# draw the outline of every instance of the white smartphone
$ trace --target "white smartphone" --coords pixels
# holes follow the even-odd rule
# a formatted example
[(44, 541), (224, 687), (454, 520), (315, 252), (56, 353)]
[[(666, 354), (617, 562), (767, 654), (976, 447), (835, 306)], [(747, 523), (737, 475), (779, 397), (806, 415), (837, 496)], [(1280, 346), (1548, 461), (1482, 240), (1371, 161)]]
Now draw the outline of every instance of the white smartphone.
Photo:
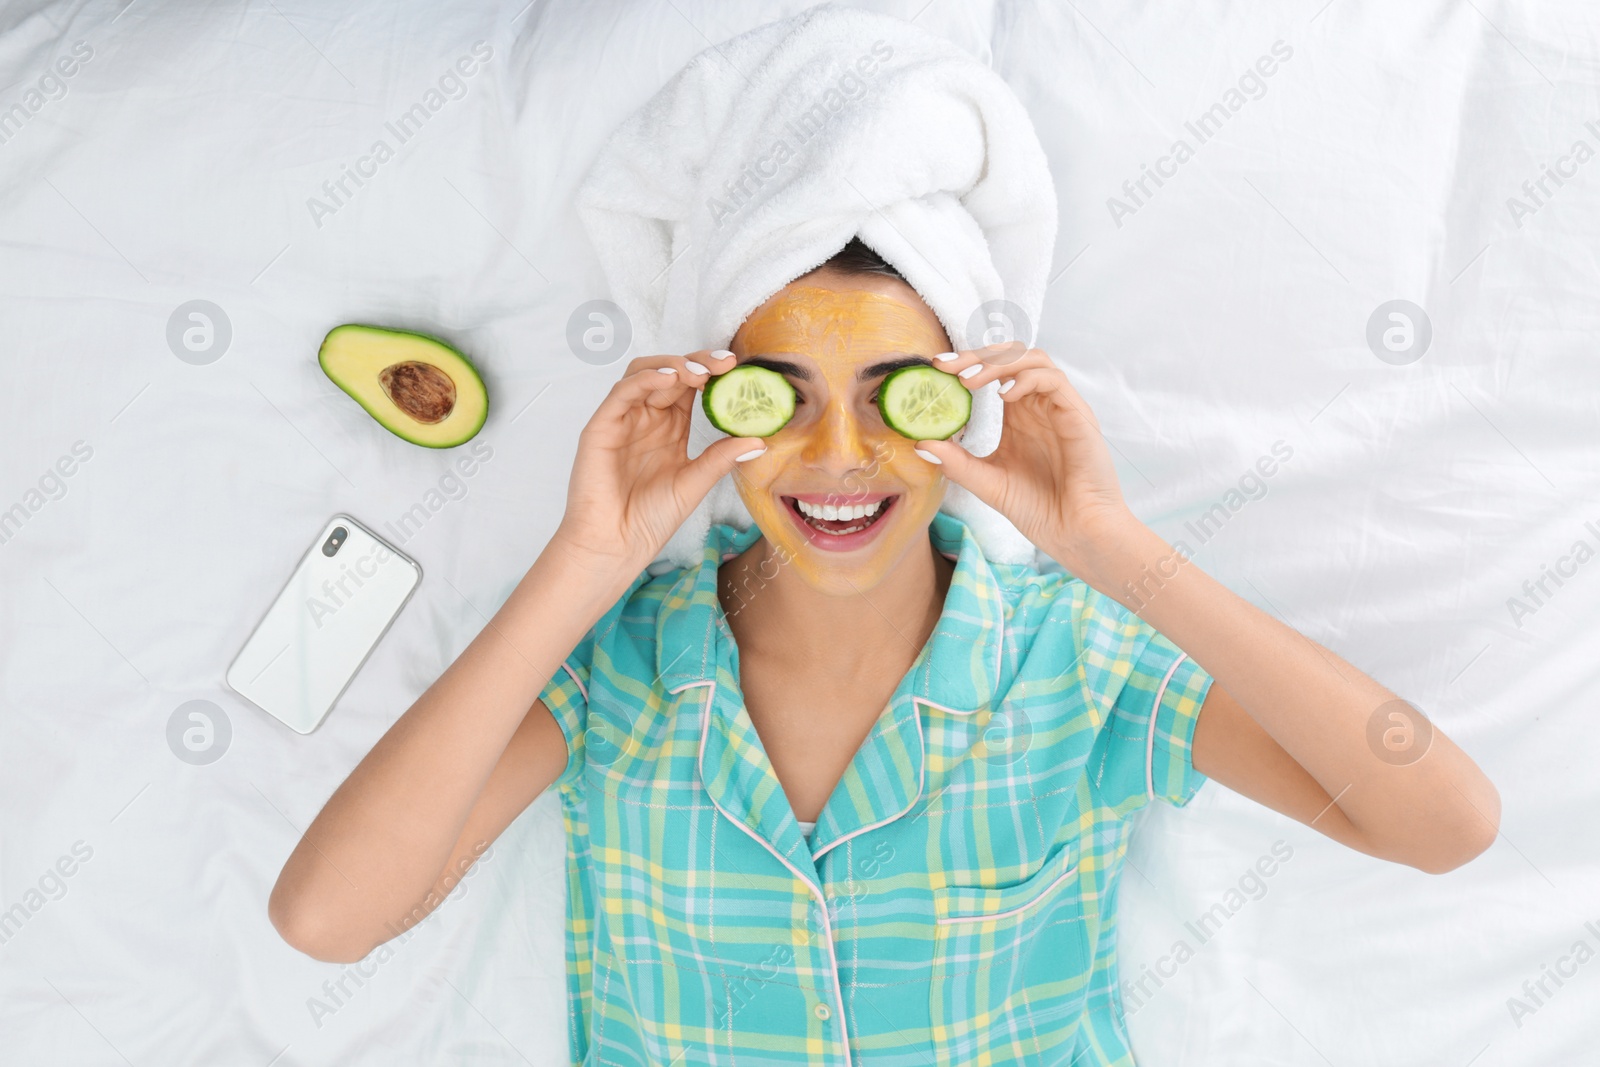
[(321, 723), (412, 594), (422, 577), (420, 566), (347, 515), (338, 514), (329, 519), (226, 672), (226, 683), (238, 694), (298, 732), (310, 733)]

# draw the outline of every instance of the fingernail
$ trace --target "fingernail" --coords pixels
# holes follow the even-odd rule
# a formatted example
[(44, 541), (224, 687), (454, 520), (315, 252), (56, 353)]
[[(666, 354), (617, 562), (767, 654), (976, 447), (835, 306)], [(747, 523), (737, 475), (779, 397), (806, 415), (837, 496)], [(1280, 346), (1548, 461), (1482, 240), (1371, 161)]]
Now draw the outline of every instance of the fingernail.
[(952, 351), (944, 353), (938, 354), (935, 357), (936, 360), (947, 362), (955, 360), (959, 358), (958, 353)]
[(668, 367), (661, 367), (657, 369), (657, 372), (665, 374), (676, 374), (676, 368)]
[(686, 360), (685, 367), (690, 371), (697, 374), (704, 374), (709, 373), (706, 367), (693, 360)]
[(969, 378), (983, 370), (983, 364), (975, 364), (959, 372), (958, 376), (964, 379)]
[(998, 392), (1002, 394), (1006, 392), (1015, 385), (1015, 379), (1008, 379), (999, 387)]
[(724, 349), (714, 351), (710, 354), (711, 358), (718, 359), (733, 358), (734, 354), (732, 351)]
[(757, 457), (763, 454), (767, 450), (764, 448), (750, 451), (735, 457), (736, 462), (743, 462)]
[(917, 455), (934, 464), (942, 464), (942, 460), (930, 452), (918, 448), (914, 450)]

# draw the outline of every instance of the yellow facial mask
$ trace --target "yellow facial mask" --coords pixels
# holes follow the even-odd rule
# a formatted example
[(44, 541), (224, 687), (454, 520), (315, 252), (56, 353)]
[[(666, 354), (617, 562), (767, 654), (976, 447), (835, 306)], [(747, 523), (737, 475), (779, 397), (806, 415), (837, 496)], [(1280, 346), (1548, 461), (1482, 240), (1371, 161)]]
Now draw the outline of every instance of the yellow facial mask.
[(927, 362), (950, 346), (934, 313), (913, 296), (903, 299), (866, 289), (798, 283), (785, 288), (750, 315), (730, 345), (741, 364), (755, 361), (786, 372), (798, 395), (795, 416), (767, 440), (766, 454), (740, 465), (736, 473), (739, 495), (779, 559), (793, 566), (813, 586), (840, 596), (858, 593), (877, 584), (913, 545), (925, 544), (927, 528), (942, 501), (946, 482), (938, 467), (914, 455), (912, 442), (885, 426), (874, 400), (885, 371), (908, 361)]

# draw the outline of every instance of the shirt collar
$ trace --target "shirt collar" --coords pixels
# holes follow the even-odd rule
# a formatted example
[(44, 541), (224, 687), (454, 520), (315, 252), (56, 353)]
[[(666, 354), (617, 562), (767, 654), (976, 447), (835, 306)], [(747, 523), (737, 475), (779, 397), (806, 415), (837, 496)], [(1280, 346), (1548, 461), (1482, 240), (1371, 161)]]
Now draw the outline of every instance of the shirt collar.
[[(934, 631), (909, 673), (910, 692), (924, 701), (956, 712), (971, 713), (986, 705), (998, 687), (1003, 625), (1003, 603), (1000, 583), (968, 524), (954, 516), (939, 510), (930, 524), (929, 537), (936, 550), (956, 563), (947, 598)], [(718, 567), (748, 549), (762, 534), (756, 524), (742, 530), (728, 523), (713, 523), (699, 565), (684, 569), (664, 599), (657, 619), (656, 670), (667, 692), (715, 677), (722, 641), (733, 642), (718, 594)]]
[(700, 564), (681, 573), (663, 601), (657, 619), (656, 667), (664, 689), (672, 693), (694, 685), (707, 685), (699, 760), (701, 777), (712, 803), (820, 891), (821, 856), (846, 840), (901, 817), (914, 808), (925, 787), (925, 728), (932, 715), (971, 715), (986, 707), (998, 687), (1003, 637), (1002, 587), (967, 525), (939, 511), (930, 524), (929, 540), (956, 564), (938, 624), (827, 799), (809, 842), (803, 837), (738, 692), (737, 650), (717, 593), (718, 566), (751, 546), (761, 533), (755, 525), (743, 531), (723, 522), (712, 526)]

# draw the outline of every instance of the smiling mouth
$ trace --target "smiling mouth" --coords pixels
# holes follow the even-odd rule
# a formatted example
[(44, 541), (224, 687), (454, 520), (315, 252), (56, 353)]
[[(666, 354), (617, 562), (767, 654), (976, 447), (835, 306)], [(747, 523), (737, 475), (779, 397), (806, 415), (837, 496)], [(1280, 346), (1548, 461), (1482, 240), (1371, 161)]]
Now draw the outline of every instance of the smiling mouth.
[[(813, 513), (807, 514), (795, 497), (787, 496), (779, 497), (800, 522), (818, 531), (835, 536), (841, 536), (859, 532), (877, 524), (888, 514), (899, 499), (898, 495), (890, 495), (857, 507), (850, 513), (850, 517), (829, 519), (825, 517), (826, 511), (819, 505), (805, 505)], [(876, 504), (875, 510), (869, 514), (859, 515), (854, 513)]]

